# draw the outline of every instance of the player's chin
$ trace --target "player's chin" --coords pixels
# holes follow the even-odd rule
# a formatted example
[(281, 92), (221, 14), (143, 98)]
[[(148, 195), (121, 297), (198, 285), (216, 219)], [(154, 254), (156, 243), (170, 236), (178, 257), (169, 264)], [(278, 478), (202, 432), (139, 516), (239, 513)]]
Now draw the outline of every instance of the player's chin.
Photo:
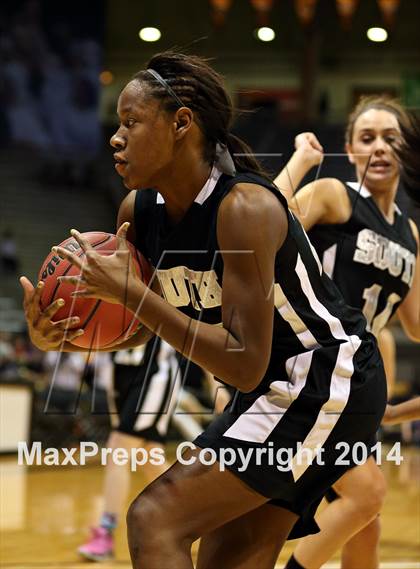
[(127, 175), (123, 177), (123, 183), (127, 190), (133, 190), (138, 189), (139, 186), (135, 179), (128, 175)]

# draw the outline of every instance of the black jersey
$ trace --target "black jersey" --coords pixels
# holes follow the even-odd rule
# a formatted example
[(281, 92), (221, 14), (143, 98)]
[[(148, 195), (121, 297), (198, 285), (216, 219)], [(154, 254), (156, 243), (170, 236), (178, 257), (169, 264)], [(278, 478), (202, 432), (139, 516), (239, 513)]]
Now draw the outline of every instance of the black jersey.
[[(163, 294), (167, 301), (189, 316), (216, 325), (222, 323), (223, 260), (217, 240), (217, 215), (222, 200), (235, 185), (243, 182), (262, 186), (275, 195), (287, 211), (288, 227), (287, 235), (275, 258), (274, 307), (274, 322), (270, 360), (266, 372), (259, 385), (250, 393), (236, 392), (229, 405), (194, 442), (201, 448), (213, 448), (220, 463), (225, 449), (234, 453), (234, 462), (229, 462), (229, 468), (248, 485), (277, 504), (310, 519), (315, 506), (328, 489), (354, 462), (350, 459), (347, 466), (337, 465), (339, 444), (344, 441), (351, 445), (361, 441), (369, 446), (380, 423), (386, 404), (386, 383), (375, 339), (365, 330), (366, 323), (361, 311), (348, 307), (337, 288), (323, 270), (319, 259), (300, 223), (288, 209), (286, 201), (276, 187), (257, 175), (242, 173), (232, 177), (213, 169), (210, 177), (181, 221), (174, 225), (168, 218), (162, 197), (156, 191), (144, 190), (137, 192), (135, 203), (136, 246), (155, 266)], [(311, 454), (322, 446), (324, 451), (324, 465), (304, 464), (299, 460), (300, 447)], [(285, 471), (272, 464), (273, 449), (277, 453), (288, 448), (291, 458)], [(312, 520), (292, 533), (295, 537), (308, 533)], [(251, 457), (246, 467), (242, 466), (241, 456)]]
[(366, 318), (369, 330), (376, 335), (386, 324), (408, 292), (414, 277), (417, 249), (417, 244), (408, 219), (395, 204), (394, 223), (389, 223), (379, 209), (369, 191), (357, 183), (349, 183), (345, 186), (352, 205), (352, 213), (350, 218), (345, 224), (316, 225), (308, 233), (310, 239), (321, 258), (324, 270), (335, 282), (348, 304), (362, 310)]
[(275, 377), (291, 375), (287, 363), (289, 359), (316, 348), (339, 348), (340, 344), (347, 343), (352, 355), (365, 333), (365, 321), (358, 311), (347, 307), (340, 293), (322, 269), (320, 262), (301, 225), (287, 208), (286, 201), (276, 188), (264, 179), (252, 174), (241, 174), (233, 177), (218, 173), (213, 169), (212, 175), (182, 220), (174, 226), (169, 224), (162, 196), (153, 190), (138, 191), (135, 203), (135, 223), (137, 235), (136, 245), (157, 269), (157, 274), (165, 299), (191, 317), (212, 324), (220, 324), (223, 275), (223, 262), (217, 241), (216, 228), (218, 209), (222, 200), (234, 185), (240, 182), (254, 183), (264, 186), (278, 198), (287, 210), (289, 228), (286, 238), (275, 259), (275, 292), (274, 325), (271, 359), (265, 376), (257, 388), (258, 392), (266, 392)]

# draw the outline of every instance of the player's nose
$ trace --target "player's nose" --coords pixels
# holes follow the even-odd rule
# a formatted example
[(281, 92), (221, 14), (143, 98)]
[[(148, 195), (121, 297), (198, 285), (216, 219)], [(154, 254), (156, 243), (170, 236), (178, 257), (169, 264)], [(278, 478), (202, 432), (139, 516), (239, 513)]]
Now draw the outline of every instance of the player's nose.
[(124, 137), (122, 137), (118, 130), (116, 133), (114, 133), (110, 139), (110, 145), (114, 148), (118, 150), (123, 149), (125, 146), (125, 141)]

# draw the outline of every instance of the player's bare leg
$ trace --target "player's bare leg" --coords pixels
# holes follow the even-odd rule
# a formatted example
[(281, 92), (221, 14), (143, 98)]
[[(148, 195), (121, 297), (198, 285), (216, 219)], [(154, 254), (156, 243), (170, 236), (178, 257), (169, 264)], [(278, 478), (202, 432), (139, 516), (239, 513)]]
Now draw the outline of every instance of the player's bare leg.
[(353, 536), (344, 546), (342, 550), (341, 565), (341, 569), (360, 569), (361, 565), (361, 560), (363, 560), (363, 566), (367, 569), (375, 569), (379, 568), (379, 544), (381, 525), (379, 516), (376, 516), (368, 525)]
[[(382, 473), (372, 457), (370, 457), (367, 462), (348, 471), (343, 476), (334, 486), (340, 497), (328, 505), (316, 519), (321, 531), (317, 534), (306, 537), (300, 540), (294, 554), (295, 559), (306, 569), (318, 569), (325, 563), (355, 534), (376, 518), (382, 506), (386, 490), (386, 484)], [(366, 563), (361, 550), (359, 557), (359, 567), (371, 569)], [(367, 556), (367, 560), (371, 559), (370, 552)]]
[[(187, 466), (177, 463), (154, 482), (132, 503), (127, 516), (129, 548), (134, 569), (146, 568), (151, 569), (192, 569), (191, 550), (192, 543), (203, 535), (264, 505), (268, 499), (252, 490), (230, 471), (220, 471), (217, 463), (212, 466), (204, 466), (196, 460), (195, 464)], [(289, 530), (296, 519), (294, 515), (284, 511), (284, 516), (289, 519)], [(195, 450), (185, 454), (184, 458), (197, 458), (199, 451)], [(282, 539), (280, 527), (279, 542)]]
[(289, 511), (271, 504), (266, 504), (253, 511), (218, 528), (201, 539), (198, 556), (197, 569), (212, 569), (216, 567), (223, 567), (223, 569), (269, 569), (274, 567), (280, 551), (291, 530), (298, 516)]

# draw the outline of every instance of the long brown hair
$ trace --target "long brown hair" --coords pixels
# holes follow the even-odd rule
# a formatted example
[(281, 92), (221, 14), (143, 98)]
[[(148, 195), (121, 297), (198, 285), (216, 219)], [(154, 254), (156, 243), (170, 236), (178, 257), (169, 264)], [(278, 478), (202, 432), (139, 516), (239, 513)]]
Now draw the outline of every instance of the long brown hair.
[(402, 169), (402, 176), (403, 186), (412, 200), (420, 207), (420, 117), (411, 112), (408, 116), (408, 123), (401, 126), (403, 140), (402, 145), (395, 149), (396, 153), (401, 161)]

